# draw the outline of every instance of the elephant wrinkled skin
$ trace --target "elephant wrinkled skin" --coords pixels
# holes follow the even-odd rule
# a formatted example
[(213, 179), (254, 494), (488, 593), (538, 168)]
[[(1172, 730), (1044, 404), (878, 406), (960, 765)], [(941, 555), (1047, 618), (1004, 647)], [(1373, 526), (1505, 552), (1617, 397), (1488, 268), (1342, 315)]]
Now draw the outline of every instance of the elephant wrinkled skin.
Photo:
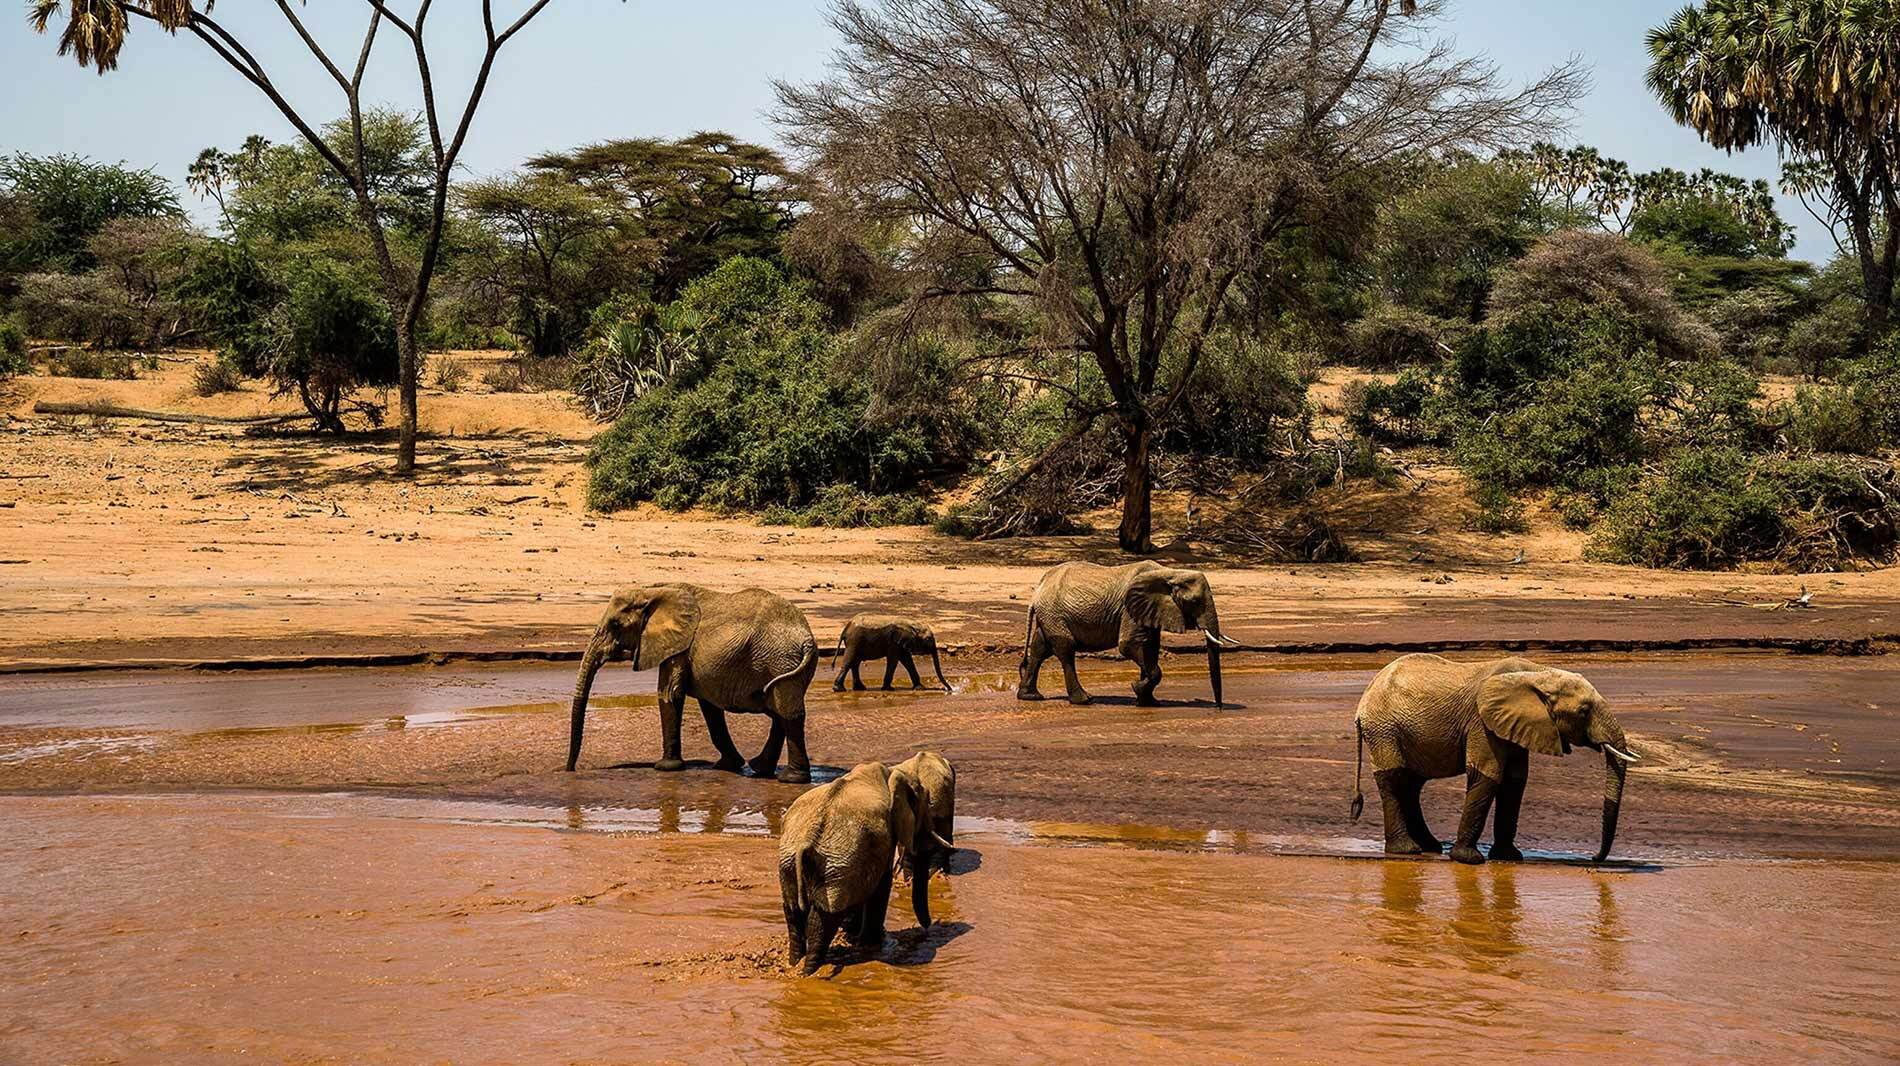
[(567, 771), (574, 770), (580, 751), (589, 692), (597, 671), (616, 651), (631, 651), (634, 670), (660, 669), (657, 689), (664, 750), (654, 769), (673, 772), (685, 768), (679, 741), (684, 699), (696, 698), (724, 770), (738, 772), (745, 763), (733, 744), (725, 723), (726, 711), (770, 714), (773, 723), (765, 747), (749, 765), (760, 776), (773, 776), (783, 746), (788, 760), (781, 781), (807, 783), (811, 777), (805, 739), (805, 693), (819, 663), (816, 642), (801, 611), (783, 598), (756, 588), (726, 594), (687, 583), (624, 588), (616, 592), (583, 656), (573, 698)]
[(782, 905), (788, 933), (788, 960), (810, 974), (824, 963), (833, 936), (843, 926), (850, 942), (873, 951), (883, 943), (886, 917), (896, 866), (902, 863), (911, 874), (913, 910), (921, 927), (931, 926), (926, 885), (938, 851), (951, 849), (931, 828), (935, 820), (923, 782), (919, 780), (920, 756), (892, 767), (876, 762), (860, 764), (838, 779), (802, 794), (784, 813), (778, 853)]
[(908, 672), (913, 690), (921, 687), (921, 680), (912, 656), (929, 654), (939, 684), (948, 692), (952, 689), (943, 676), (935, 635), (930, 626), (918, 620), (902, 616), (861, 613), (849, 620), (839, 638), (840, 665), (833, 687), (834, 691), (844, 691), (846, 674), (851, 676), (853, 690), (863, 690), (865, 686), (859, 672), (861, 663), (870, 660), (885, 659), (886, 665), (882, 689), (891, 690), (896, 669), (900, 664)]
[(1138, 705), (1154, 705), (1153, 693), (1160, 680), (1159, 656), (1161, 632), (1203, 632), (1215, 704), (1222, 706), (1220, 647), (1235, 644), (1222, 636), (1211, 589), (1201, 571), (1165, 568), (1149, 560), (1114, 568), (1080, 562), (1062, 564), (1043, 574), (1030, 605), (1024, 653), (1020, 666), (1018, 699), (1041, 700), (1037, 679), (1044, 660), (1054, 655), (1062, 666), (1069, 702), (1080, 705), (1092, 700), (1075, 675), (1074, 654), (1115, 648), (1141, 668), (1133, 687)]
[(1487, 861), (1476, 846), (1495, 798), (1497, 809), (1491, 859), (1521, 860), (1515, 839), (1531, 751), (1561, 757), (1577, 745), (1601, 752), (1606, 762), (1601, 841), (1596, 862), (1607, 858), (1614, 839), (1628, 762), (1636, 760), (1623, 730), (1597, 690), (1582, 676), (1519, 658), (1459, 663), (1436, 655), (1414, 653), (1389, 663), (1366, 689), (1356, 713), (1359, 753), (1356, 759), (1352, 816), (1356, 821), (1364, 805), (1358, 778), (1365, 748), (1370, 747), (1383, 808), (1387, 854), (1435, 853), (1443, 847), (1425, 825), (1418, 798), (1425, 780), (1464, 775), (1468, 783), (1465, 804), (1451, 859), (1472, 864)]

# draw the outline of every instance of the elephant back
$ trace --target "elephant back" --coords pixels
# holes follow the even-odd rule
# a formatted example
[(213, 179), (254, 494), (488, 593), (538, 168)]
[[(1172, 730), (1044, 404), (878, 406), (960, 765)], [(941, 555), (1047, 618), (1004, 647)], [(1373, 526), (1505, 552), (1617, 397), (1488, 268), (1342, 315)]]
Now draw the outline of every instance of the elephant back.
[(781, 867), (798, 863), (801, 855), (809, 850), (817, 854), (817, 883), (804, 886), (806, 901), (825, 911), (839, 913), (868, 899), (894, 861), (895, 843), (890, 836), (891, 802), (887, 768), (878, 763), (865, 763), (832, 782), (804, 793), (788, 808), (783, 819), (779, 848)]
[(817, 644), (803, 612), (784, 598), (759, 588), (729, 593), (704, 593), (700, 598), (701, 622), (689, 656), (688, 692), (729, 710), (766, 711), (765, 686), (775, 678), (792, 674), (784, 683), (806, 687), (817, 666)]
[(1072, 641), (1079, 650), (1100, 650), (1116, 646), (1119, 638), (1124, 596), (1128, 579), (1138, 570), (1154, 568), (1156, 564), (1146, 561), (1121, 567), (1108, 567), (1086, 562), (1064, 563), (1048, 571), (1039, 582), (1031, 604), (1037, 624), (1047, 636), (1059, 641)]

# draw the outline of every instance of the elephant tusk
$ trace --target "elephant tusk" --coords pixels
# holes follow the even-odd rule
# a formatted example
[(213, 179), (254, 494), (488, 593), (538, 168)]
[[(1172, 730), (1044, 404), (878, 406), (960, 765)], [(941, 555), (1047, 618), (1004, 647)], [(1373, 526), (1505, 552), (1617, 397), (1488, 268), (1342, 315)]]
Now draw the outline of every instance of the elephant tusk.
[(1240, 642), (1214, 634), (1210, 631), (1204, 628), (1203, 633), (1207, 640), (1217, 645), (1229, 647), (1240, 647)]
[(1626, 762), (1631, 762), (1640, 761), (1640, 756), (1630, 753), (1625, 752), (1609, 744), (1603, 744), (1605, 749)]
[(941, 848), (947, 851), (956, 851), (955, 846), (932, 830), (931, 835), (937, 845)]

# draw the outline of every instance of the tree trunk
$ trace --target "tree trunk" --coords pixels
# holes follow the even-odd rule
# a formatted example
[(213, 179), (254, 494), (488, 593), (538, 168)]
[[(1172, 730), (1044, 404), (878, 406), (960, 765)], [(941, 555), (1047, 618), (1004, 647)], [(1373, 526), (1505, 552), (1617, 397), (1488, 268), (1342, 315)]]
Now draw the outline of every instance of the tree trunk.
[(1152, 484), (1150, 456), (1152, 441), (1152, 429), (1145, 417), (1124, 421), (1126, 445), (1122, 520), (1118, 532), (1118, 544), (1124, 552), (1136, 554), (1151, 553), (1151, 500)]
[(420, 365), (420, 352), (417, 340), (415, 316), (405, 308), (399, 321), (400, 400), (399, 450), (396, 473), (405, 475), (413, 472), (415, 467), (417, 426), (417, 393)]

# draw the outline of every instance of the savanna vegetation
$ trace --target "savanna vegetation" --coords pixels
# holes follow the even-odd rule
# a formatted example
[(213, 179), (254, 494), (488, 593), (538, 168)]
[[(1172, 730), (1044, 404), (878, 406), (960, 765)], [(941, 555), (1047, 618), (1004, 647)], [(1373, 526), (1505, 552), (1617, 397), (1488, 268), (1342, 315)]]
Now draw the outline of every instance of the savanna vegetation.
[[(1152, 548), (1154, 493), (1179, 489), (1238, 497), (1282, 558), (1344, 559), (1350, 540), (1306, 506), (1317, 487), (1390, 475), (1395, 456), (1432, 456), (1464, 473), (1475, 528), (1509, 533), (1551, 508), (1604, 560), (1653, 566), (1834, 568), (1890, 560), (1900, 539), (1900, 346), (1890, 311), (1900, 239), (1900, 103), (1888, 87), (1900, 44), (1900, 11), (1868, 0), (1704, 0), (1652, 30), (1649, 87), (1668, 114), (1719, 148), (1773, 145), (1784, 162), (1781, 183), (1834, 236), (1838, 254), (1819, 266), (1798, 260), (1773, 187), (1715, 171), (1637, 170), (1590, 147), (1556, 143), (1583, 83), (1571, 67), (1518, 86), (1438, 43), (1431, 0), (1313, 5), (1264, 0), (1198, 5), (1011, 0), (839, 5), (840, 49), (825, 80), (777, 86), (781, 152), (718, 133), (553, 147), (506, 173), (470, 176), (455, 164), (496, 55), (546, 2), (490, 28), (476, 81), (454, 114), (363, 101), (360, 75), (329, 61), (342, 105), (309, 120), (229, 43), (202, 3), (120, 3), (118, 23), (48, 0), (31, 12), (84, 65), (111, 70), (133, 24), (196, 36), (276, 104), (299, 136), (204, 149), (180, 188), (154, 172), (64, 156), (0, 158), (0, 377), (32, 371), (26, 337), (57, 340), (68, 372), (137, 373), (126, 353), (186, 344), (220, 351), (193, 384), (207, 396), (256, 380), (300, 401), (321, 430), (380, 424), (395, 389), (406, 472), (421, 382), (443, 391), (561, 389), (604, 425), (590, 455), (590, 505), (745, 510), (786, 525), (918, 524), (979, 538), (1076, 530), (1089, 512), (1112, 508), (1124, 550)], [(423, 26), (373, 4), (364, 45), (391, 34), (428, 74)], [(1321, 366), (1355, 367), (1340, 424), (1322, 419), (1307, 396)], [(513, 361), (476, 383), (451, 349), (512, 348)]]

